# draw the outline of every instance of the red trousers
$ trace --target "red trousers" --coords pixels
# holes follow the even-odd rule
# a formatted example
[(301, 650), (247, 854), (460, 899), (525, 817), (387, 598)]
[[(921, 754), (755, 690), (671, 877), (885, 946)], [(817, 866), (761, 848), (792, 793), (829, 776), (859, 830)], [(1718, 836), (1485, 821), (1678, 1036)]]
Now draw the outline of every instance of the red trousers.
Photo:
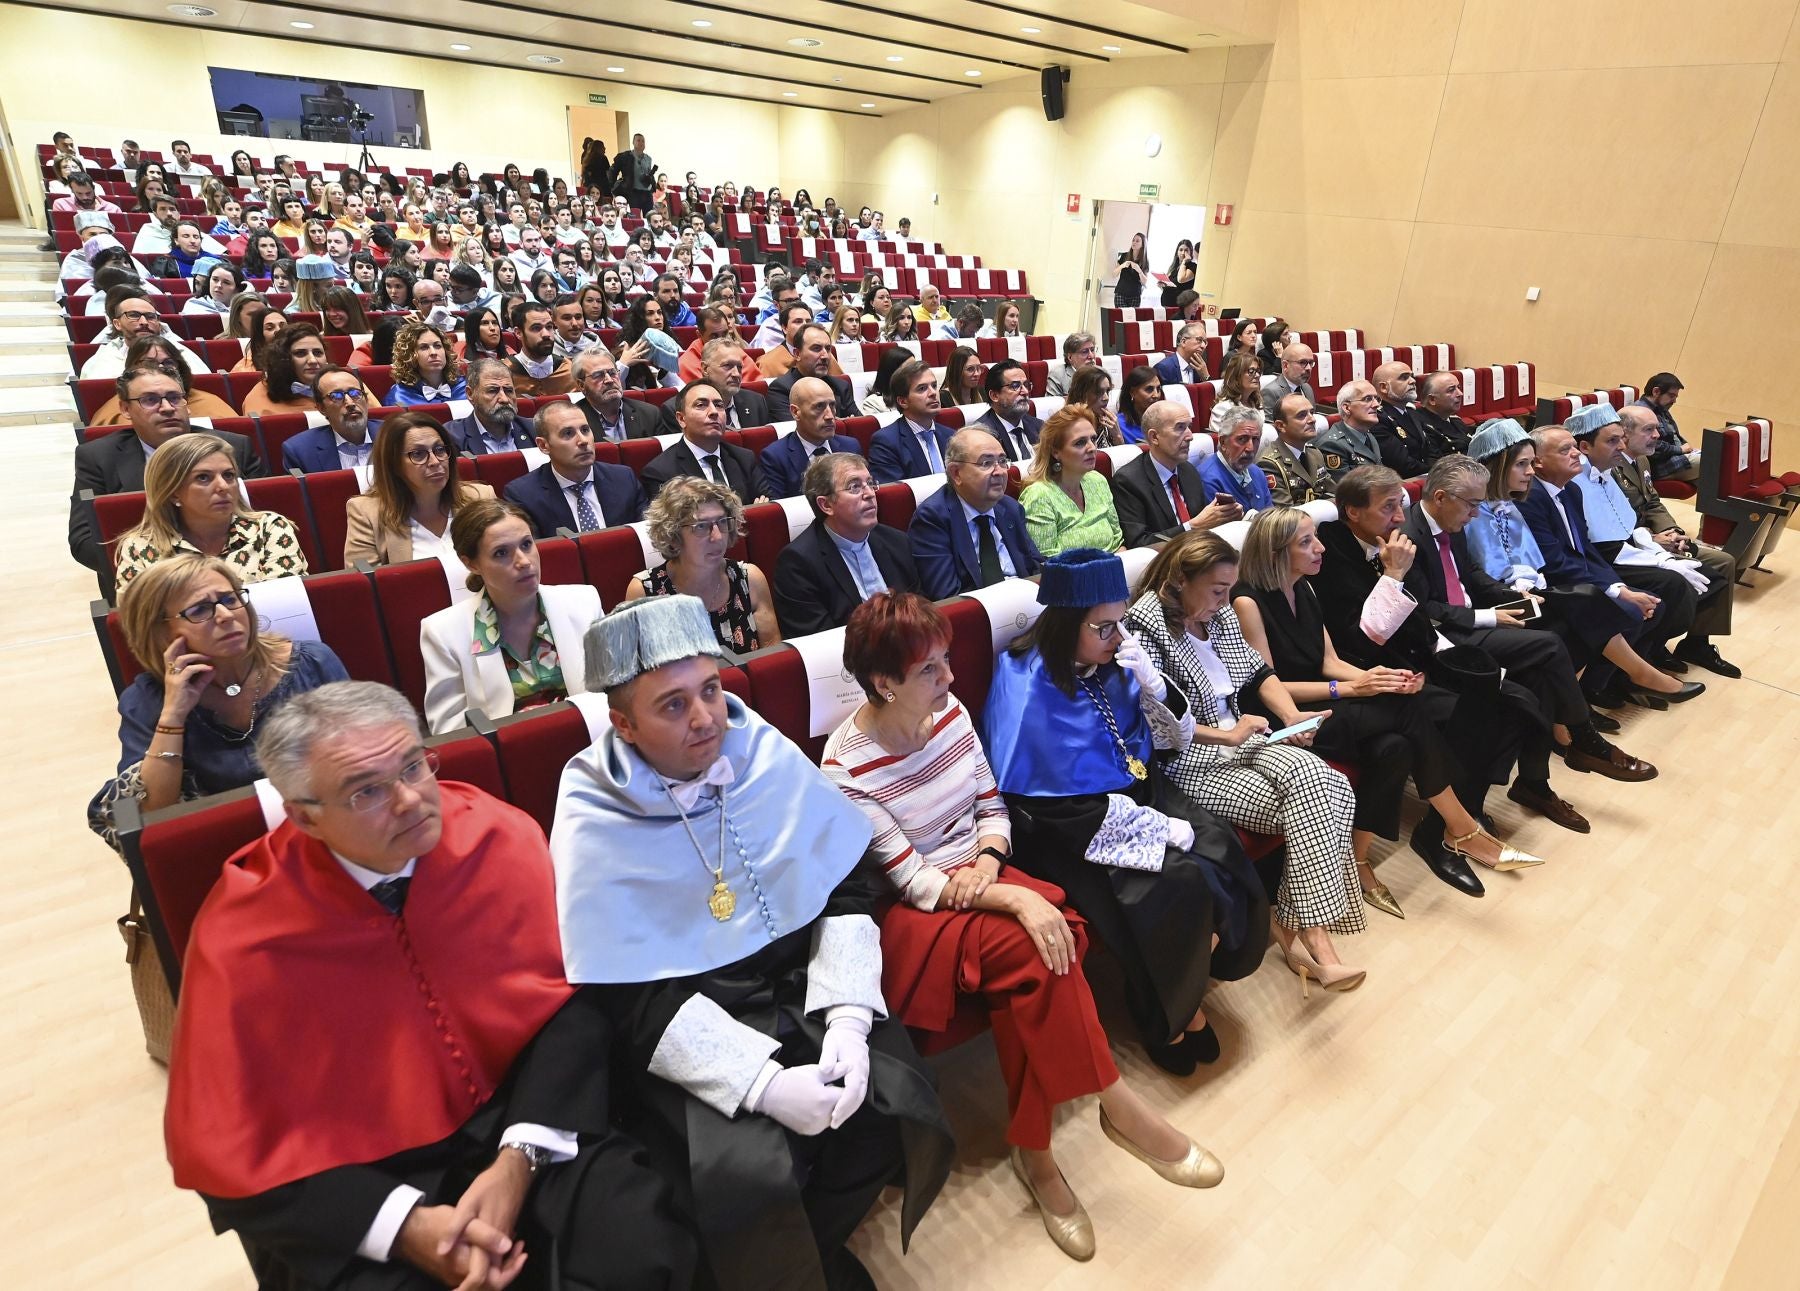
[[(1103, 1090), (1119, 1078), (1080, 963), (1062, 977), (1051, 972), (1017, 918), (988, 910), (926, 912), (896, 903), (882, 917), (883, 989), (893, 1015), (910, 1028), (940, 1035), (953, 1029), (962, 1001), (978, 1001), (985, 1008), (1008, 1091), (1010, 1118), (1006, 1141), (1029, 1151), (1049, 1148), (1054, 1108), (1062, 1102)], [(997, 882), (1031, 888), (1062, 911), (1074, 934), (1078, 956), (1086, 952), (1086, 926), (1058, 888), (1008, 868)]]

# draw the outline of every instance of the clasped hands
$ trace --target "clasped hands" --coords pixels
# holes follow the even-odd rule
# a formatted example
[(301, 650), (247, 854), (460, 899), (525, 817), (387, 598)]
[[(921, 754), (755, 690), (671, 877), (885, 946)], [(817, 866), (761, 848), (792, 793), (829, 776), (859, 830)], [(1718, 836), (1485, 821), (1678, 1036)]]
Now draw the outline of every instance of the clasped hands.
[(866, 1095), (870, 1078), (869, 1023), (859, 1016), (837, 1017), (827, 1027), (818, 1063), (782, 1068), (769, 1080), (753, 1110), (802, 1135), (812, 1136), (842, 1126), (860, 1107)]
[(512, 1235), (532, 1179), (531, 1167), (522, 1154), (503, 1148), (494, 1163), (473, 1180), (455, 1206), (415, 1206), (405, 1219), (394, 1241), (399, 1257), (457, 1291), (502, 1291), (518, 1277), (528, 1259), (524, 1244)]

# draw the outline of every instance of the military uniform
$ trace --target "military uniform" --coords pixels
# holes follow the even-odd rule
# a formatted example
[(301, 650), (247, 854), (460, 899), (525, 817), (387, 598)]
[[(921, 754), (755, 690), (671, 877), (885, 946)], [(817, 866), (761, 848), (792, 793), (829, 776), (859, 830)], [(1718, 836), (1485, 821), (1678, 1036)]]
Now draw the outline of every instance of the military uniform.
[[(1622, 492), (1633, 507), (1637, 522), (1654, 534), (1673, 529), (1686, 536), (1655, 490), (1653, 471), (1648, 458), (1628, 458), (1611, 472)], [(1694, 540), (1695, 555), (1711, 578), (1729, 583), (1735, 582), (1739, 572), (1736, 561), (1721, 549), (1703, 545)]]
[(1276, 505), (1300, 505), (1321, 498), (1331, 497), (1335, 489), (1335, 480), (1328, 471), (1324, 455), (1314, 443), (1303, 445), (1298, 457), (1284, 444), (1278, 440), (1262, 451), (1255, 462), (1269, 478), (1272, 498)]
[(1358, 466), (1383, 464), (1380, 446), (1372, 433), (1357, 430), (1340, 420), (1320, 435), (1314, 444), (1322, 456), (1325, 468), (1334, 481), (1341, 478), (1346, 472)]

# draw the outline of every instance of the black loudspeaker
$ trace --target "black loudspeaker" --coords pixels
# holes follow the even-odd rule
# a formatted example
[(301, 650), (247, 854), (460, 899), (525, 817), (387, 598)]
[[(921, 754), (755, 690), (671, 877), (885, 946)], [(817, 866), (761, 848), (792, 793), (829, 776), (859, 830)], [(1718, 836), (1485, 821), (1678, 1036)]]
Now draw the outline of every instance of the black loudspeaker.
[(1064, 86), (1069, 77), (1069, 69), (1052, 65), (1041, 70), (1041, 89), (1044, 112), (1047, 120), (1053, 122), (1062, 119), (1065, 113)]

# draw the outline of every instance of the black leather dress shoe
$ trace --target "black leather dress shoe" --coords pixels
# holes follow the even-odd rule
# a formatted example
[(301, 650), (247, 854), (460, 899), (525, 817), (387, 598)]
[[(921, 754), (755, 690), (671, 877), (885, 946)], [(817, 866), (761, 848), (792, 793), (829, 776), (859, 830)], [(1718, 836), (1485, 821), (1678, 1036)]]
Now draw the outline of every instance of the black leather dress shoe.
[(1485, 888), (1464, 859), (1449, 851), (1441, 844), (1429, 849), (1415, 839), (1411, 844), (1412, 848), (1440, 880), (1469, 896), (1478, 898), (1484, 896)]
[(1683, 682), (1678, 691), (1662, 696), (1668, 704), (1675, 704), (1684, 703), (1705, 692), (1706, 687), (1704, 683), (1694, 682)]
[(1589, 717), (1590, 723), (1596, 731), (1602, 734), (1616, 734), (1622, 730), (1622, 725), (1618, 720), (1606, 714), (1596, 711), (1590, 711)]
[(1675, 653), (1679, 659), (1725, 677), (1734, 679), (1741, 678), (1742, 672), (1739, 667), (1724, 660), (1715, 646), (1709, 642), (1704, 645), (1691, 645), (1684, 641)]
[(1675, 655), (1664, 649), (1647, 659), (1653, 666), (1662, 671), (1675, 675), (1684, 675), (1688, 670), (1688, 665)]

